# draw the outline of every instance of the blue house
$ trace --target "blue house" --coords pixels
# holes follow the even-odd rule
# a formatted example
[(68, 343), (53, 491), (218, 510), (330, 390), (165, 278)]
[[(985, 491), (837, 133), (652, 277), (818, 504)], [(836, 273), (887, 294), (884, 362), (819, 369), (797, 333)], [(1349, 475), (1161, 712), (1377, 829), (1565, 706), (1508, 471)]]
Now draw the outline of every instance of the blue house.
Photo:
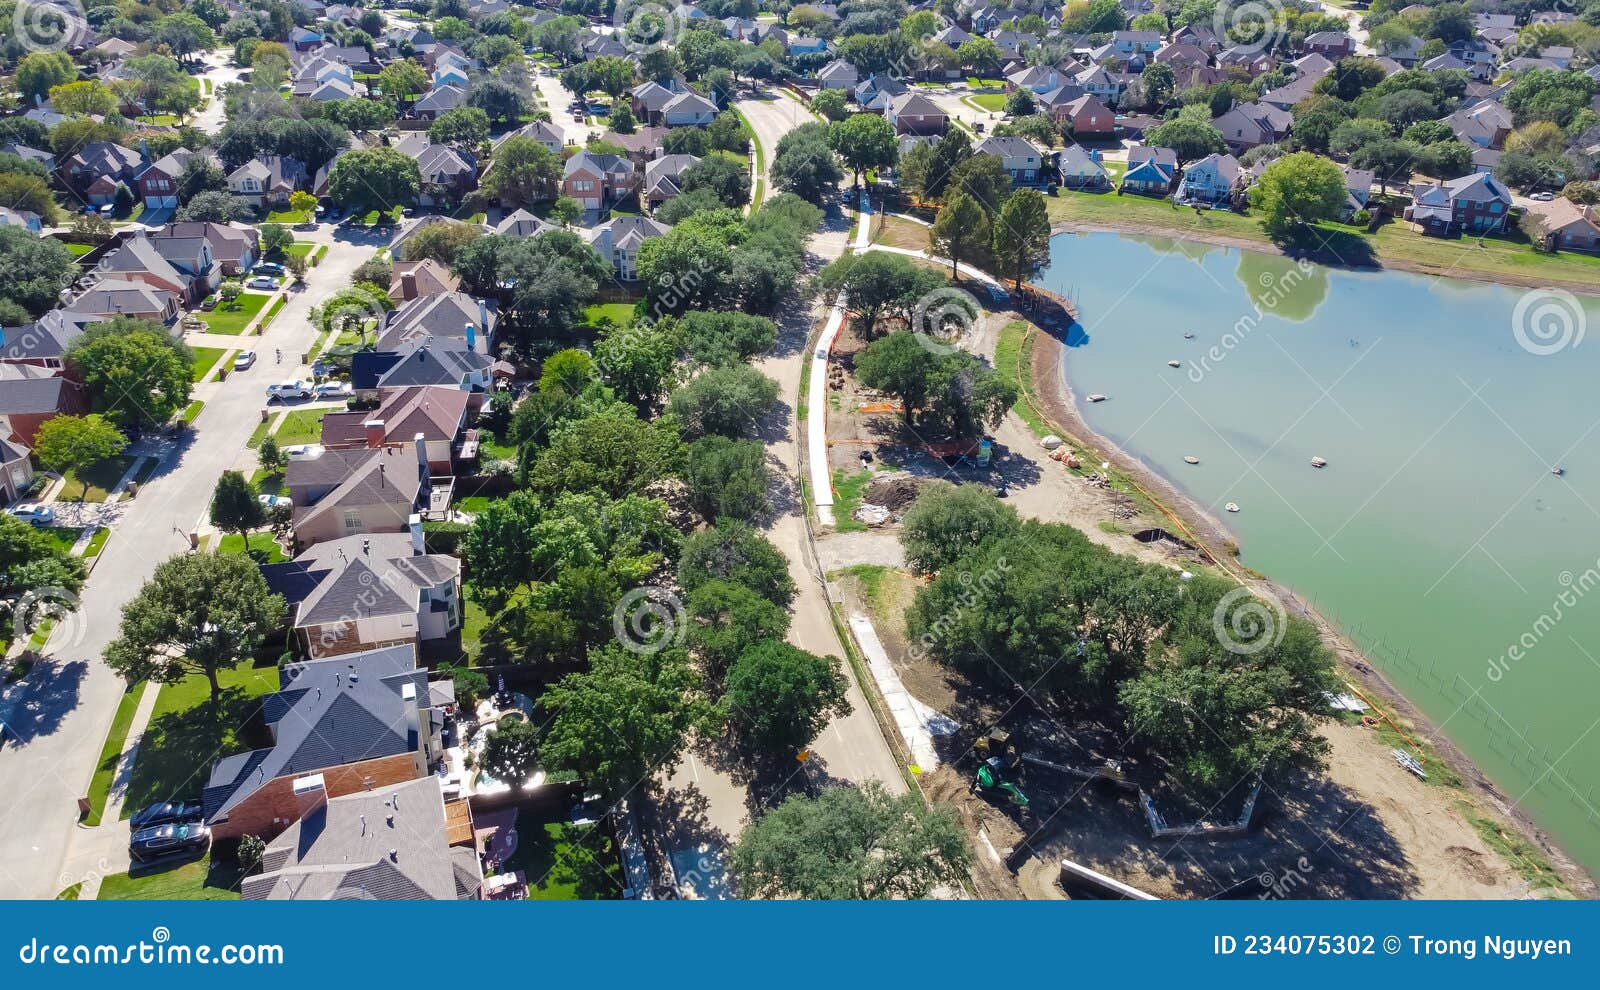
[(1161, 197), (1165, 197), (1170, 191), (1177, 166), (1176, 155), (1172, 149), (1143, 146), (1133, 146), (1128, 149), (1128, 169), (1123, 178), (1121, 191)]

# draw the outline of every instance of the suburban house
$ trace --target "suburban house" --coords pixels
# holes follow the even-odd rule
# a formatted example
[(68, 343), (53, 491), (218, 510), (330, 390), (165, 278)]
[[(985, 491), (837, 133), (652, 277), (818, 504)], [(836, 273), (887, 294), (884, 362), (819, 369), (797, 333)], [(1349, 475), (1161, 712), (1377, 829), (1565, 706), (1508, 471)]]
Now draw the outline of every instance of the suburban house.
[(245, 900), (332, 900), (348, 898), (379, 900), (474, 900), (483, 897), (482, 868), (475, 849), (474, 822), (469, 803), (460, 799), (445, 801), (442, 784), (432, 775), (371, 790), (359, 790), (329, 798), (324, 775), (311, 775), (298, 785), (297, 797), (308, 810), (266, 846), (258, 872), (245, 878), (240, 891)]
[(67, 186), (88, 203), (95, 205), (107, 205), (115, 201), (117, 187), (130, 184), (142, 161), (137, 152), (108, 141), (90, 141), (66, 161), (62, 168), (62, 179)]
[(216, 761), (202, 793), (203, 816), (215, 839), (233, 839), (248, 834), (273, 837), (331, 798), (378, 789), (432, 776), (432, 766), (441, 753), (442, 710), (434, 705), (426, 670), (416, 668), (415, 647), (410, 644), (283, 666), (281, 690), (263, 697), (261, 711), (273, 743), (270, 747), (229, 755)]
[(630, 92), (630, 105), (637, 119), (651, 125), (661, 126), (663, 109), (674, 99), (685, 91), (683, 85), (675, 79), (670, 79), (664, 82), (648, 81), (635, 86)]
[(1126, 89), (1128, 77), (1121, 73), (1113, 72), (1102, 66), (1096, 65), (1084, 69), (1072, 77), (1072, 84), (1078, 87), (1085, 93), (1093, 95), (1106, 104), (1114, 105), (1120, 100)]
[(1356, 213), (1366, 209), (1371, 197), (1374, 174), (1373, 170), (1357, 169), (1344, 165), (1343, 170), (1347, 191), (1347, 199), (1341, 215), (1342, 220), (1348, 223)]
[(1493, 100), (1483, 100), (1475, 104), (1454, 112), (1447, 120), (1454, 136), (1461, 140), (1478, 147), (1499, 149), (1514, 127), (1512, 113), (1500, 103)]
[(467, 348), (463, 340), (440, 340), (424, 337), (404, 344), (394, 351), (360, 351), (352, 356), (351, 379), (355, 392), (375, 397), (378, 389), (425, 385), (444, 385), (477, 394), (485, 393), (495, 377), (506, 370), (486, 354)]
[(257, 209), (287, 206), (291, 194), (305, 186), (307, 179), (307, 171), (304, 165), (295, 159), (277, 155), (262, 155), (242, 165), (227, 177), (228, 190), (232, 195)]
[(82, 415), (89, 411), (89, 397), (83, 385), (54, 371), (30, 365), (0, 363), (0, 438), (31, 448), (34, 444), (39, 428), (46, 422), (60, 415)]
[(156, 287), (144, 281), (119, 278), (100, 278), (92, 275), (85, 286), (66, 299), (67, 305), (75, 311), (92, 314), (103, 319), (126, 316), (172, 325), (180, 315), (181, 294)]
[(1120, 187), (1121, 191), (1164, 197), (1171, 191), (1173, 180), (1177, 172), (1177, 161), (1175, 152), (1168, 148), (1134, 145), (1127, 149), (1128, 166)]
[(242, 224), (226, 224), (204, 221), (179, 221), (149, 231), (148, 237), (163, 255), (171, 257), (164, 242), (203, 239), (209, 247), (212, 260), (219, 266), (223, 275), (240, 275), (252, 268), (260, 256), (259, 231), (253, 226)]
[(1436, 236), (1451, 236), (1465, 232), (1504, 232), (1513, 202), (1510, 192), (1500, 181), (1488, 173), (1475, 172), (1439, 183), (1417, 184), (1412, 187), (1413, 204), (1406, 217), (1421, 228), (1422, 232)]
[(429, 468), (425, 449), (413, 450), (391, 447), (331, 450), (314, 447), (304, 455), (290, 458), (285, 473), (285, 482), (293, 508), (294, 531), (297, 544), (303, 547), (352, 535), (407, 532), (409, 517), (429, 507)]
[(464, 433), (472, 411), (471, 394), (458, 389), (442, 386), (413, 386), (379, 390), (380, 404), (376, 410), (328, 412), (322, 420), (321, 445), (328, 449), (404, 447), (415, 443), (418, 436), (422, 436), (431, 476), (441, 476), (453, 474), (453, 451), (458, 440)]
[(547, 121), (537, 120), (509, 132), (494, 140), (496, 147), (513, 137), (522, 137), (531, 138), (559, 157), (564, 149), (563, 135)]
[(120, 280), (144, 283), (156, 289), (174, 294), (186, 304), (194, 304), (216, 289), (221, 280), (221, 271), (211, 254), (210, 243), (205, 237), (151, 239), (145, 231), (140, 230), (114, 244), (89, 274), (102, 282)]
[(460, 281), (443, 265), (431, 258), (413, 262), (401, 262), (394, 265), (388, 295), (391, 300), (397, 304), (407, 302), (423, 296), (457, 291)]
[(1060, 184), (1068, 188), (1082, 190), (1108, 190), (1111, 185), (1109, 174), (1100, 161), (1098, 152), (1087, 149), (1080, 145), (1072, 144), (1054, 153), (1055, 165)]
[(1293, 122), (1292, 115), (1287, 111), (1267, 103), (1249, 102), (1236, 104), (1225, 113), (1213, 119), (1212, 123), (1222, 135), (1229, 148), (1236, 152), (1241, 152), (1260, 145), (1276, 143), (1288, 135)]
[(45, 313), (34, 323), (14, 328), (0, 328), (0, 364), (28, 365), (58, 372), (64, 369), (64, 355), (74, 340), (81, 336), (88, 325), (100, 319), (96, 315), (57, 308)]
[(891, 99), (885, 111), (885, 117), (894, 126), (897, 133), (943, 134), (948, 125), (948, 116), (932, 99), (920, 92), (907, 92)]
[(400, 230), (391, 240), (389, 246), (391, 257), (396, 261), (405, 260), (407, 246), (412, 238), (420, 231), (432, 226), (442, 224), (466, 228), (471, 227), (482, 230), (481, 225), (472, 224), (439, 214), (429, 214), (421, 217), (403, 222)]
[(30, 211), (15, 210), (9, 207), (0, 206), (0, 225), (18, 226), (36, 234), (41, 234), (43, 230), (43, 218), (39, 215)]
[(142, 165), (138, 170), (134, 185), (135, 190), (148, 209), (165, 209), (179, 206), (178, 184), (188, 162), (192, 159), (206, 157), (200, 153), (181, 147), (158, 160)]
[(1319, 31), (1306, 36), (1303, 43), (1303, 51), (1319, 54), (1333, 61), (1355, 54), (1356, 40), (1348, 33), (1340, 31)]
[(1219, 68), (1237, 67), (1252, 78), (1271, 71), (1277, 64), (1272, 55), (1253, 46), (1233, 46), (1216, 54), (1216, 63)]
[(466, 88), (448, 83), (443, 85), (433, 87), (412, 105), (411, 115), (420, 120), (429, 121), (436, 120), (440, 115), (466, 105), (468, 96)]
[(525, 209), (519, 208), (508, 214), (492, 228), (495, 233), (519, 239), (526, 239), (558, 228), (552, 224), (539, 218)]
[(641, 196), (646, 206), (652, 211), (661, 205), (677, 197), (681, 192), (682, 175), (686, 170), (700, 161), (698, 157), (685, 154), (673, 154), (663, 156), (647, 163), (644, 168), (644, 178)]
[(617, 278), (622, 281), (634, 281), (638, 275), (636, 267), (639, 248), (645, 241), (665, 234), (671, 230), (670, 226), (650, 218), (637, 216), (618, 216), (583, 233), (588, 242), (600, 256), (610, 264)]
[(417, 203), (422, 206), (433, 206), (459, 203), (466, 195), (477, 188), (477, 162), (473, 155), (449, 145), (433, 143), (425, 132), (414, 132), (395, 142), (394, 148), (417, 161), (421, 178), (421, 183)]
[(467, 350), (489, 354), (498, 320), (497, 311), (489, 306), (487, 302), (460, 291), (450, 291), (417, 297), (384, 314), (377, 334), (376, 349), (380, 351), (395, 351), (405, 344), (423, 339), (447, 343), (458, 342)]
[(1085, 94), (1067, 102), (1059, 108), (1058, 122), (1071, 130), (1075, 136), (1111, 136), (1115, 131), (1115, 113), (1095, 95)]
[(859, 73), (855, 66), (851, 63), (836, 59), (821, 68), (816, 75), (821, 89), (836, 89), (853, 90), (858, 83)]
[(885, 112), (892, 100), (909, 92), (910, 88), (906, 83), (887, 75), (873, 74), (857, 85), (853, 93), (853, 97), (863, 110), (881, 113)]
[(1211, 154), (1187, 167), (1180, 182), (1175, 199), (1179, 202), (1221, 204), (1229, 201), (1240, 179), (1240, 167), (1237, 159), (1229, 154)]
[(1023, 138), (1014, 136), (1004, 137), (990, 135), (973, 147), (974, 155), (990, 155), (1000, 159), (1002, 166), (1010, 176), (1013, 185), (1025, 185), (1029, 186), (1043, 184), (1046, 180), (1044, 165), (1045, 154), (1042, 150)]
[(687, 91), (676, 95), (664, 105), (660, 113), (660, 123), (669, 128), (688, 126), (702, 126), (710, 124), (717, 114), (717, 106), (704, 96), (692, 91)]
[(567, 160), (564, 166), (562, 181), (562, 194), (578, 201), (589, 212), (599, 211), (632, 194), (637, 188), (637, 176), (634, 164), (626, 159), (610, 153), (598, 153), (585, 150), (577, 153)]
[(1593, 206), (1576, 204), (1564, 197), (1558, 197), (1548, 202), (1532, 202), (1526, 208), (1527, 215), (1533, 220), (1539, 230), (1542, 243), (1546, 250), (1568, 250), (1590, 252), (1600, 251), (1600, 214)]
[(1025, 89), (1037, 95), (1042, 94), (1061, 87), (1071, 80), (1058, 68), (1048, 65), (1034, 65), (1014, 71), (1007, 76), (1008, 85), (1014, 90)]
[(426, 553), (420, 516), (411, 516), (409, 532), (357, 535), (316, 544), (289, 562), (261, 565), (261, 571), (272, 591), (285, 597), (296, 642), (309, 658), (318, 659), (445, 638), (461, 627), (460, 560), (451, 554)]
[(0, 501), (9, 504), (21, 498), (31, 485), (34, 475), (31, 463), (31, 452), (27, 446), (16, 440), (6, 438), (3, 422), (0, 422)]

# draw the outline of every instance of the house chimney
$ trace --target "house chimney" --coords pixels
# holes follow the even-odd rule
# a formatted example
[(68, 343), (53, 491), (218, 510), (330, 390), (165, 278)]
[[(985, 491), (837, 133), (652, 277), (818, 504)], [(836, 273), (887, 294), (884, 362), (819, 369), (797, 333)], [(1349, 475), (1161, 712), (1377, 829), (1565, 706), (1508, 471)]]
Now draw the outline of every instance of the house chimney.
[(377, 449), (383, 446), (385, 431), (385, 421), (380, 419), (364, 421), (365, 439), (366, 446), (371, 449)]
[(151, 157), (147, 139), (141, 138), (138, 145), (139, 154), (142, 162), (147, 163), (151, 162)]
[(487, 332), (488, 328), (488, 314), (486, 300), (478, 299), (478, 322)]
[(476, 351), (476, 331), (473, 323), (467, 322), (464, 327), (466, 344), (469, 351)]
[(362, 542), (362, 552), (363, 556), (370, 556), (370, 539), (364, 538)]
[(414, 444), (418, 465), (419, 479), (425, 494), (430, 476), (428, 457), (424, 434), (419, 432), (414, 435)]
[(425, 554), (425, 542), (420, 514), (413, 513), (409, 516), (408, 527), (411, 539), (413, 554), (419, 556)]
[(326, 806), (327, 796), (323, 774), (318, 773), (294, 779), (292, 789), (297, 811), (297, 817), (302, 819), (318, 809)]

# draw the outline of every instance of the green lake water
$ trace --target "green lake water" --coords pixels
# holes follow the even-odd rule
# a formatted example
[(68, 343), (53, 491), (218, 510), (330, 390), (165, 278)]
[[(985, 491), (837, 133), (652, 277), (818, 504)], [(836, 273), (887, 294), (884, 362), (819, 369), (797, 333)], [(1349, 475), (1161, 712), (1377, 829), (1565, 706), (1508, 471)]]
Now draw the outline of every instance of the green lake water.
[(1115, 234), (1057, 235), (1044, 284), (1077, 300), (1083, 320), (1072, 334), (1065, 368), (1088, 424), (1186, 491), (1235, 533), (1245, 564), (1287, 585), (1341, 626), (1395, 685), (1591, 872), (1600, 872), (1600, 387), (1600, 304), (1562, 294), (1388, 272), (1335, 271), (1261, 253)]

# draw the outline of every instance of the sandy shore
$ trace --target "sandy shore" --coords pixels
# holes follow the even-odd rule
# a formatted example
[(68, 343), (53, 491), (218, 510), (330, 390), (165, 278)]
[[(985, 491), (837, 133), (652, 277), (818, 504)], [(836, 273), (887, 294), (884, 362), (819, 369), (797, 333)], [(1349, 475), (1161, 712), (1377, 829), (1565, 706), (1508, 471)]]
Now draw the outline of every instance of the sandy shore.
[(1177, 232), (1161, 225), (1134, 222), (1111, 223), (1059, 222), (1052, 225), (1052, 234), (1092, 232), (1124, 233), (1171, 238), (1288, 257), (1302, 257), (1330, 268), (1357, 271), (1395, 270), (1480, 283), (1509, 285), (1528, 288), (1561, 288), (1580, 295), (1600, 297), (1600, 285), (1588, 282), (1503, 271), (1491, 272), (1461, 270), (1396, 258), (1383, 259), (1380, 264), (1367, 266), (1352, 265), (1322, 254), (1287, 251), (1272, 243), (1222, 234), (1188, 230)]
[[(1482, 815), (1503, 821), (1537, 847), (1579, 897), (1596, 897), (1595, 879), (1493, 783), (1446, 736), (1436, 731), (1423, 716), (1340, 630), (1284, 586), (1252, 572), (1238, 563), (1236, 537), (1185, 493), (1149, 467), (1092, 430), (1080, 415), (1064, 371), (1067, 349), (1051, 334), (1034, 330), (1025, 351), (1031, 352), (1031, 400), (1056, 431), (1095, 459), (1112, 463), (1116, 472), (1135, 483), (1173, 525), (1173, 529), (1201, 549), (1203, 554), (1261, 594), (1271, 597), (1317, 625), (1343, 665), (1348, 680), (1393, 711), (1402, 729), (1423, 739), (1465, 783), (1457, 795), (1475, 804)], [(1349, 784), (1378, 807), (1400, 807), (1402, 802), (1371, 775), (1354, 774)], [(1448, 800), (1450, 792), (1432, 791), (1443, 810), (1460, 817)], [(1261, 245), (1236, 243), (1236, 239), (1220, 238), (1219, 242), (1247, 249), (1261, 249)]]

